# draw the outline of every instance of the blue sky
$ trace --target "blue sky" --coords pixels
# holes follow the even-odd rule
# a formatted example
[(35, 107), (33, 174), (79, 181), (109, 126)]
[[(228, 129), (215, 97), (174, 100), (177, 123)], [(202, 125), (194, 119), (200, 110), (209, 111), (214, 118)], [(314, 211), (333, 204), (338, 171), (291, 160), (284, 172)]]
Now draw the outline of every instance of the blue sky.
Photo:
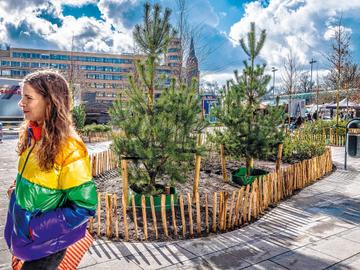
[[(317, 61), (316, 67), (322, 75), (326, 71), (328, 64), (324, 55), (330, 51), (330, 40), (334, 23), (342, 13), (344, 28), (352, 35), (351, 46), (354, 61), (358, 62), (360, 55), (360, 0), (345, 1), (333, 0), (215, 0), (186, 0), (188, 22), (194, 33), (195, 45), (200, 64), (202, 79), (223, 82), (231, 77), (234, 69), (240, 69), (245, 57), (237, 41), (247, 33), (250, 21), (255, 21), (259, 29), (266, 29), (268, 36), (260, 61), (267, 63), (268, 72), (273, 65), (279, 68), (278, 81), (281, 77), (282, 67), (286, 56), (291, 50), (297, 59), (300, 69), (309, 70), (308, 62), (313, 56)], [(135, 49), (131, 31), (136, 23), (141, 22), (143, 1), (136, 0), (0, 0), (0, 42), (9, 44), (14, 47), (24, 47), (69, 50), (71, 46), (71, 40), (74, 35), (74, 49), (78, 51), (109, 52), (114, 53), (131, 52)], [(164, 7), (170, 7), (173, 11), (171, 22), (176, 25), (177, 15), (177, 7), (176, 0), (156, 0)]]

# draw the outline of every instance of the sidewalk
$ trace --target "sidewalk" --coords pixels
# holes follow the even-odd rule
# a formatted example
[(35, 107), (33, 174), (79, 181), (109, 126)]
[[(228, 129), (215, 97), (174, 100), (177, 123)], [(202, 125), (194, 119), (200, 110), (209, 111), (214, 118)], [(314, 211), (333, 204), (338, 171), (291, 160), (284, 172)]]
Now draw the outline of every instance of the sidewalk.
[[(350, 170), (344, 171), (341, 166), (344, 160), (343, 148), (333, 148), (334, 163), (339, 167), (336, 172), (300, 192), (288, 200), (281, 203), (258, 221), (244, 228), (223, 234), (200, 239), (167, 243), (136, 243), (114, 242), (103, 240), (97, 240), (81, 262), (80, 269), (181, 269), (297, 269), (301, 270), (332, 269), (360, 269), (360, 185), (360, 161), (355, 159), (348, 160)], [(16, 157), (8, 154), (13, 150), (7, 141), (0, 146), (0, 178), (3, 184), (0, 188), (0, 221), (1, 237), (3, 233), (7, 203), (5, 192), (10, 181), (9, 176), (15, 175)], [(10, 254), (5, 247), (4, 238), (0, 237), (0, 269), (9, 269)], [(4, 157), (10, 155), (10, 161)]]

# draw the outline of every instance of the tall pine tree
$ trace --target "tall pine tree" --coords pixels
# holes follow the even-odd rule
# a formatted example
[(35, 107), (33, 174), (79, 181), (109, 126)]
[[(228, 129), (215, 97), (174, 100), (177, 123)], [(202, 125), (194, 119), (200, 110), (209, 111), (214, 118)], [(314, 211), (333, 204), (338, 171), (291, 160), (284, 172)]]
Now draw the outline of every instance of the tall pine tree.
[(161, 9), (159, 5), (155, 5), (151, 15), (151, 5), (145, 3), (144, 14), (144, 24), (136, 27), (134, 33), (134, 38), (147, 56), (144, 63), (137, 62), (136, 69), (140, 80), (135, 80), (133, 75), (129, 77), (130, 87), (125, 91), (126, 100), (117, 100), (110, 112), (113, 124), (124, 132), (124, 136), (114, 137), (114, 145), (115, 151), (120, 158), (130, 157), (135, 160), (134, 165), (129, 171), (129, 181), (141, 188), (145, 194), (154, 194), (158, 192), (156, 183), (171, 185), (175, 181), (183, 181), (191, 166), (194, 155), (201, 153), (201, 148), (196, 145), (196, 136), (205, 125), (201, 118), (199, 102), (196, 92), (196, 81), (189, 87), (176, 84), (175, 78), (172, 81), (170, 87), (163, 89), (158, 99), (154, 101), (154, 90), (156, 85), (155, 74), (156, 66), (159, 55), (163, 52), (173, 32), (172, 28), (169, 23), (170, 10), (166, 9), (163, 18), (161, 19)]
[(255, 23), (251, 23), (250, 27), (250, 31), (247, 35), (247, 45), (244, 39), (240, 40), (241, 47), (250, 60), (243, 61), (244, 67), (241, 75), (236, 71), (234, 72), (235, 80), (229, 81), (228, 86), (221, 98), (220, 105), (216, 111), (216, 115), (219, 120), (226, 128), (223, 132), (218, 132), (216, 137), (219, 142), (224, 143), (227, 152), (236, 157), (245, 158), (246, 164), (246, 175), (250, 176), (253, 159), (264, 157), (272, 151), (283, 139), (283, 108), (279, 106), (277, 101), (276, 106), (270, 106), (265, 109), (261, 108), (260, 104), (267, 91), (267, 86), (271, 78), (270, 76), (264, 74), (266, 64), (260, 65), (255, 63), (256, 58), (259, 54), (264, 45), (266, 38), (266, 33), (263, 29), (258, 40), (256, 36)]

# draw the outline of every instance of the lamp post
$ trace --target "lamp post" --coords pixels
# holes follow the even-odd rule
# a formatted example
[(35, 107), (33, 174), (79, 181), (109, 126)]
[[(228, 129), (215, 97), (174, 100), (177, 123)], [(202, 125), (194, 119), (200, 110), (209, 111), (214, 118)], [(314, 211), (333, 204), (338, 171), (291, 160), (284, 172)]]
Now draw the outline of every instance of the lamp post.
[(309, 62), (311, 66), (310, 79), (310, 93), (312, 90), (312, 70), (313, 64), (317, 62), (317, 61), (312, 58), (310, 62)]
[(273, 92), (273, 97), (275, 100), (275, 72), (279, 69), (277, 69), (274, 67), (273, 66), (271, 71), (273, 72), (273, 88), (272, 86), (273, 90), (272, 88)]

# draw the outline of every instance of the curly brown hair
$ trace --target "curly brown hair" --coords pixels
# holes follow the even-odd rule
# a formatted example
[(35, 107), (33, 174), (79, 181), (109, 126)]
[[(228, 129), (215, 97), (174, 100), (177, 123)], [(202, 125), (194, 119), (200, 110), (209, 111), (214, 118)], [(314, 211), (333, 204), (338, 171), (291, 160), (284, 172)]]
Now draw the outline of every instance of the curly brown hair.
[[(43, 124), (40, 143), (37, 148), (36, 155), (41, 169), (46, 171), (51, 169), (54, 165), (56, 155), (59, 153), (61, 145), (66, 142), (73, 130), (72, 126), (71, 105), (71, 94), (66, 80), (61, 74), (53, 70), (41, 70), (27, 75), (23, 80), (21, 86), (28, 84), (40, 94), (48, 101), (48, 105), (45, 111), (45, 120)], [(25, 151), (28, 147), (28, 131), (29, 121), (25, 120), (21, 126), (17, 151), (19, 155)]]

